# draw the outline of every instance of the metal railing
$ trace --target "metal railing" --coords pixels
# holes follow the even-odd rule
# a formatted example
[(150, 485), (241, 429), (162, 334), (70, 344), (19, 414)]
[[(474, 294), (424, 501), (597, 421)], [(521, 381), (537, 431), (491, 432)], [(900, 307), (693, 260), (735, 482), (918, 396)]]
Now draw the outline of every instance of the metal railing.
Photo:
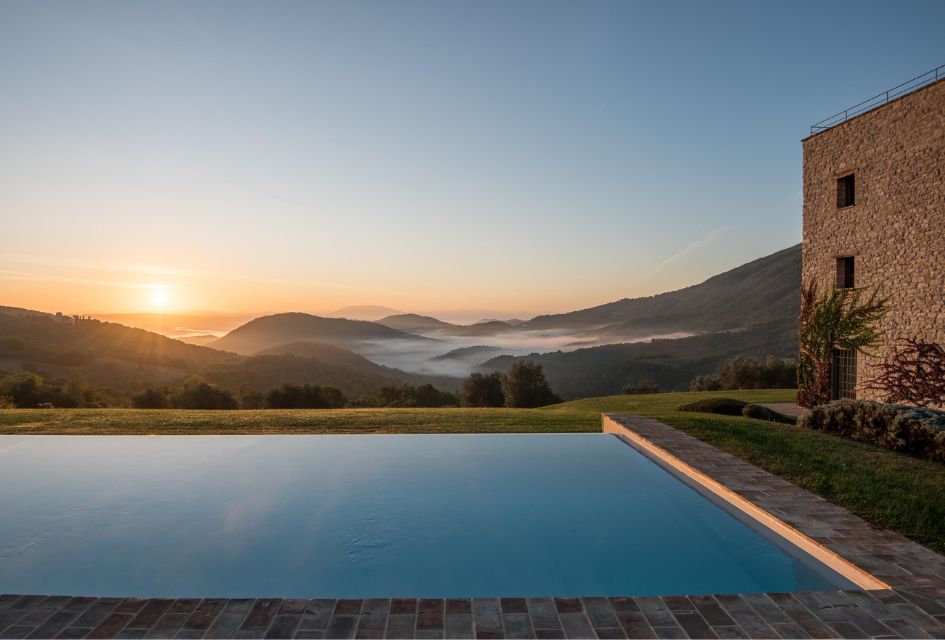
[(820, 132), (842, 123), (851, 118), (889, 102), (889, 101), (945, 78), (945, 64), (901, 84), (840, 112), (815, 124), (811, 125), (810, 129), (811, 135)]

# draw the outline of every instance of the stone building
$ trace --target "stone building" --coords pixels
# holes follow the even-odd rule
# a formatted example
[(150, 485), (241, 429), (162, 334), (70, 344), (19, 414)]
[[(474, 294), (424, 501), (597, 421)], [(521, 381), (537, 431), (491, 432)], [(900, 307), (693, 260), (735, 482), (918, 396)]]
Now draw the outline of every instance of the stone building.
[[(879, 357), (901, 338), (916, 337), (945, 344), (945, 67), (940, 67), (916, 84), (893, 90), (853, 109), (854, 115), (848, 111), (812, 128), (813, 134), (803, 140), (803, 285), (815, 281), (821, 291), (826, 287), (853, 287), (888, 298), (889, 312), (881, 327), (885, 345), (876, 351)], [(833, 373), (834, 397), (874, 397), (863, 385), (877, 374), (877, 358), (835, 349)]]

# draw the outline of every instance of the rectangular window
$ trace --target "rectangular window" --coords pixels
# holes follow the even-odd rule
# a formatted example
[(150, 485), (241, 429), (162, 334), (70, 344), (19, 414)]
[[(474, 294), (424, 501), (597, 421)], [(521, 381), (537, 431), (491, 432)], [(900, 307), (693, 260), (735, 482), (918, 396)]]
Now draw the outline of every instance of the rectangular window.
[(836, 288), (849, 289), (855, 287), (854, 272), (855, 274), (854, 256), (841, 257), (836, 259)]
[(832, 376), (832, 399), (855, 399), (856, 379), (856, 350), (836, 348), (833, 351), (831, 378)]
[(855, 205), (855, 183), (854, 174), (837, 179), (837, 207), (842, 208)]

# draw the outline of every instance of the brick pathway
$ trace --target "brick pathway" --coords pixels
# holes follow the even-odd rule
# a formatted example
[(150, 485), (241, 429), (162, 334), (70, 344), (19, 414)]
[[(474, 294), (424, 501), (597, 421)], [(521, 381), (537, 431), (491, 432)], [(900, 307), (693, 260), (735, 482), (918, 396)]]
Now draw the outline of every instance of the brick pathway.
[(796, 404), (788, 402), (789, 403), (765, 403), (762, 405), (780, 413), (791, 416), (798, 417), (803, 413), (804, 409)]
[(733, 595), (596, 598), (408, 599), (330, 600), (260, 599), (136, 599), (14, 595), (0, 595), (0, 637), (9, 638), (438, 638), (446, 637), (505, 638), (765, 638), (774, 637), (797, 638), (945, 638), (945, 558), (890, 532), (878, 529), (840, 508), (781, 479), (654, 420), (633, 416), (610, 416), (616, 422), (715, 479), (888, 584), (891, 589)]

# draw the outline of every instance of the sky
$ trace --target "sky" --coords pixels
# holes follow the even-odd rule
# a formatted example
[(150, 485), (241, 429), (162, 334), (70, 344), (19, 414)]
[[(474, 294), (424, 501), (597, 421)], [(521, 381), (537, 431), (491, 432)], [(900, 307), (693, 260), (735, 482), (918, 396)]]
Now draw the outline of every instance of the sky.
[(801, 241), (801, 142), (811, 124), (945, 62), (944, 2), (359, 2), (113, 2), (0, 0), (0, 304), (71, 313), (185, 312), (202, 313), (326, 312), (348, 305), (383, 305), (414, 312), (472, 309), (508, 317), (563, 311), (680, 288)]

